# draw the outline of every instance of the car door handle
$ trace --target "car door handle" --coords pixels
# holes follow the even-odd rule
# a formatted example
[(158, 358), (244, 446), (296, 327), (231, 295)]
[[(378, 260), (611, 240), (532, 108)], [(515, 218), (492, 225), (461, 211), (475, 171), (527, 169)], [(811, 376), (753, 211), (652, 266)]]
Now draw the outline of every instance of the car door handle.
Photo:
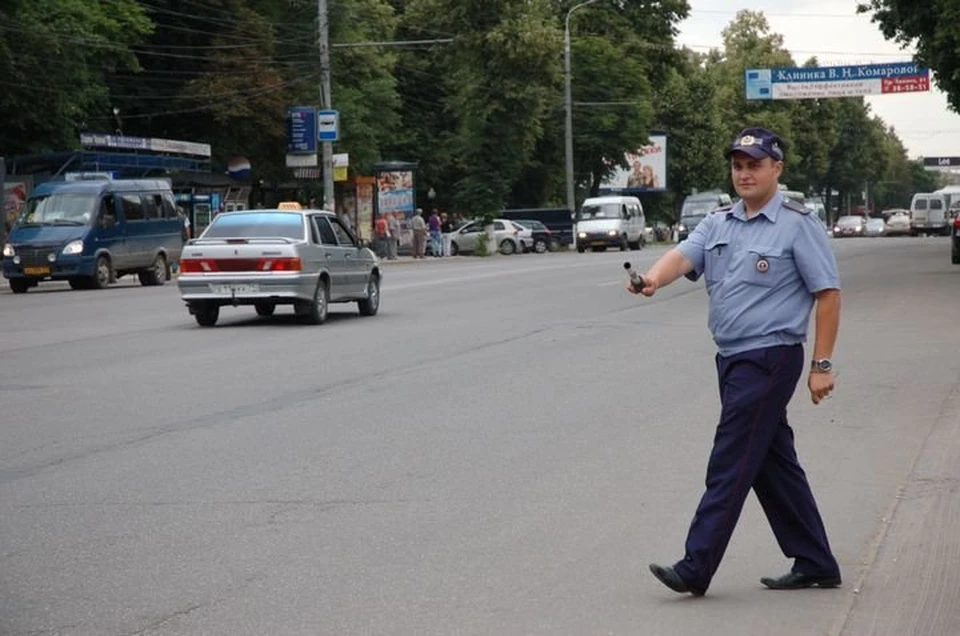
[(332, 254), (328, 253), (326, 253), (325, 256), (326, 259), (330, 259), (332, 258)]

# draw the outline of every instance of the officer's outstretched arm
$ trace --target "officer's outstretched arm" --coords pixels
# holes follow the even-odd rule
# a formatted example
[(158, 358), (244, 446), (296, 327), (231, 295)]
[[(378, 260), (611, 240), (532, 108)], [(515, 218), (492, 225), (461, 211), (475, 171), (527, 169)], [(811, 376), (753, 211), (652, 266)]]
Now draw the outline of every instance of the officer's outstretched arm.
[(656, 290), (669, 284), (693, 270), (695, 266), (678, 250), (674, 248), (667, 252), (643, 275), (644, 285), (643, 289), (639, 292), (648, 297), (654, 294)]

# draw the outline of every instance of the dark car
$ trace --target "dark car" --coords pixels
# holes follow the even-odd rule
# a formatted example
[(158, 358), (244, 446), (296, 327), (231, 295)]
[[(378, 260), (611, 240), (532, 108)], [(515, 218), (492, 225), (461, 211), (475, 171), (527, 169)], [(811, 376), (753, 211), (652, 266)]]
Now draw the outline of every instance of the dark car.
[(951, 262), (955, 265), (960, 265), (960, 214), (953, 219), (951, 234), (951, 243), (952, 247), (951, 252)]
[(690, 195), (685, 198), (681, 209), (680, 220), (677, 228), (679, 241), (683, 241), (707, 215), (720, 207), (730, 205), (732, 201), (730, 196), (724, 192), (714, 191), (709, 191)]
[(559, 241), (554, 237), (552, 232), (546, 225), (539, 221), (528, 219), (518, 219), (513, 222), (527, 229), (532, 232), (532, 245), (524, 245), (524, 251), (533, 251), (537, 253), (543, 253), (547, 251), (556, 251), (559, 247)]

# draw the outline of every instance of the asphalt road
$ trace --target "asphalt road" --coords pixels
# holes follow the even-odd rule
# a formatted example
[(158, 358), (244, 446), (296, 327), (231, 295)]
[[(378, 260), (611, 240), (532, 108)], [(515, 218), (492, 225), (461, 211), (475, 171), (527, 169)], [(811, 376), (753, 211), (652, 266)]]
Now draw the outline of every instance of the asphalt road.
[[(839, 590), (767, 591), (757, 580), (789, 569), (753, 496), (748, 503), (714, 584), (704, 599), (675, 595), (651, 577), (646, 564), (676, 560), (700, 494), (719, 404), (702, 285), (679, 281), (647, 301), (625, 293), (621, 253), (554, 254), (387, 264), (380, 316), (362, 319), (353, 305), (335, 306), (326, 326), (302, 327), (285, 315), (263, 321), (250, 309), (226, 309), (216, 329), (198, 328), (180, 303), (175, 286), (144, 288), (128, 283), (103, 291), (76, 292), (52, 284), (19, 296), (0, 291), (0, 634), (154, 635), (347, 634), (933, 635), (960, 634), (960, 267), (950, 266), (947, 239), (836, 240), (844, 287), (844, 313), (835, 362), (840, 374), (836, 396), (815, 408), (801, 389), (790, 408), (798, 446), (844, 572)], [(664, 248), (629, 253), (636, 266), (645, 268)]]

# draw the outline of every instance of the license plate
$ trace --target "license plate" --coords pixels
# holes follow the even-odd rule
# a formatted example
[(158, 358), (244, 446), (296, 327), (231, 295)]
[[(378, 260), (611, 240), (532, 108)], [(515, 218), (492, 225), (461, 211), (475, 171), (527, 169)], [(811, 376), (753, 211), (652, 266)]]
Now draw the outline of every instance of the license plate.
[(211, 289), (214, 293), (234, 295), (235, 294), (246, 294), (259, 292), (259, 284), (210, 284)]
[(23, 271), (26, 275), (37, 276), (50, 275), (50, 267), (25, 267)]

